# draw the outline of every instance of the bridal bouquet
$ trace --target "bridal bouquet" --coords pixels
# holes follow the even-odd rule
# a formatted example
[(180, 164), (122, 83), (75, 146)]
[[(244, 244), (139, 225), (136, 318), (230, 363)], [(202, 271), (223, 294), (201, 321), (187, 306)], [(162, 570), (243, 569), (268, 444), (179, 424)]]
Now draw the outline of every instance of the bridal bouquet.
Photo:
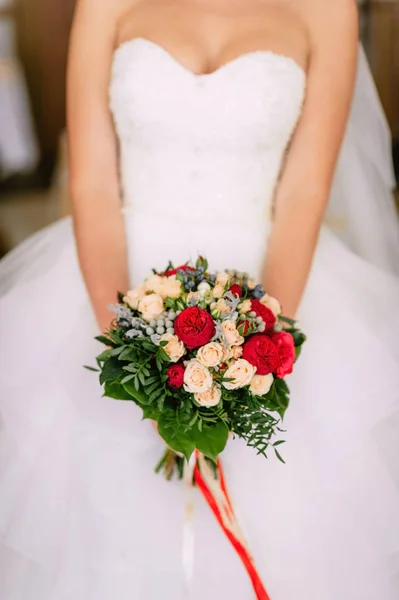
[(98, 338), (108, 348), (96, 358), (105, 396), (120, 400), (132, 401), (142, 409), (143, 417), (156, 421), (159, 433), (166, 443), (167, 449), (156, 470), (164, 469), (168, 479), (176, 469), (190, 484), (194, 481), (203, 494), (225, 533), (241, 558), (250, 576), (258, 599), (265, 600), (269, 598), (254, 566), (249, 549), (239, 527), (227, 489), (219, 456), (224, 449), (230, 434), (241, 438), (258, 453), (266, 456), (270, 447), (282, 461), (278, 448), (284, 441), (276, 438), (281, 431), (282, 420), (289, 403), (289, 389), (284, 378), (292, 372), (305, 337), (293, 321), (282, 316), (279, 302), (270, 296), (246, 274), (233, 271), (209, 273), (206, 259), (200, 257), (194, 265), (186, 264), (175, 269), (171, 263), (162, 273), (155, 272), (138, 287), (119, 296), (119, 303), (111, 308), (116, 315), (110, 330)]
[(96, 358), (101, 371), (100, 380), (107, 397), (135, 402), (143, 411), (143, 417), (156, 420), (159, 433), (169, 448), (189, 459), (195, 449), (214, 462), (224, 449), (230, 432), (243, 439), (258, 452), (265, 455), (270, 445), (281, 460), (278, 448), (282, 441), (273, 439), (281, 430), (281, 423), (289, 402), (289, 390), (284, 378), (291, 373), (305, 336), (295, 326), (295, 321), (282, 317), (279, 302), (266, 294), (261, 285), (254, 283), (246, 274), (233, 271), (209, 273), (206, 260), (200, 257), (194, 266), (186, 265), (174, 269), (171, 263), (165, 271), (151, 275), (142, 285), (120, 296), (120, 303), (113, 307), (115, 319), (110, 330), (97, 339), (109, 348)]

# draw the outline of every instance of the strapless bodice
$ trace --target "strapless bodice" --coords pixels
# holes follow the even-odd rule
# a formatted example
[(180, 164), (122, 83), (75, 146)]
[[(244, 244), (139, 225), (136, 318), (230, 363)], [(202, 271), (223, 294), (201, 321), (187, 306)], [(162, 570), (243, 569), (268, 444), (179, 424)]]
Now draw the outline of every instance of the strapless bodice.
[(251, 222), (262, 220), (270, 207), (284, 154), (300, 114), (305, 90), (305, 73), (291, 58), (265, 51), (252, 52), (241, 56), (208, 75), (195, 75), (184, 67), (163, 48), (145, 39), (139, 38), (124, 43), (115, 51), (110, 88), (110, 100), (120, 144), (120, 166), (124, 204), (135, 211), (168, 216), (172, 214), (183, 221), (201, 218), (205, 213), (212, 221)]

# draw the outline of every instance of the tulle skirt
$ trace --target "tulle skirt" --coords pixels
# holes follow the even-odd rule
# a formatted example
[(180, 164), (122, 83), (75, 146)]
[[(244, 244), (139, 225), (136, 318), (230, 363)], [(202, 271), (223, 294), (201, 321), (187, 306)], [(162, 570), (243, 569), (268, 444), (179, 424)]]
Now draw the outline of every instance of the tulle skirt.
[[(98, 332), (78, 267), (70, 220), (64, 220), (29, 239), (0, 263), (0, 386), (1, 410), (0, 481), (0, 597), (4, 600), (211, 600), (249, 600), (254, 597), (246, 572), (199, 493), (194, 498), (195, 557), (191, 596), (185, 595), (182, 555), (185, 491), (180, 481), (167, 482), (152, 470), (164, 447), (148, 421), (143, 421), (135, 404), (104, 398), (96, 375), (82, 367), (93, 364), (100, 347), (93, 339)], [(287, 464), (257, 456), (239, 440), (231, 440), (223, 456), (229, 489), (256, 563), (272, 600), (397, 600), (399, 596), (399, 282), (351, 253), (328, 230), (323, 230), (298, 320), (309, 337), (294, 374), (288, 379), (292, 400), (285, 422), (287, 443), (280, 448)], [(172, 219), (154, 232), (154, 217), (126, 215), (132, 281), (137, 284), (153, 268), (164, 268), (169, 258), (179, 263), (202, 251), (215, 269), (230, 266), (255, 272), (267, 238), (261, 227), (228, 226), (225, 232), (207, 227), (206, 238)]]

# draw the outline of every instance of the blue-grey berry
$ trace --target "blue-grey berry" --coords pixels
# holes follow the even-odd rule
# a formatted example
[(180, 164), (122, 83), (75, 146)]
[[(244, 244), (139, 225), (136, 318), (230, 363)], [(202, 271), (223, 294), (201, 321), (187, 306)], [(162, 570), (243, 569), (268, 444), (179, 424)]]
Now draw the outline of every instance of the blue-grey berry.
[(171, 319), (166, 319), (164, 324), (166, 328), (174, 327), (173, 326), (173, 321), (169, 320)]
[(173, 335), (174, 333), (174, 328), (172, 327), (168, 327), (166, 331), (169, 334)]
[(146, 330), (146, 334), (149, 336), (153, 335), (155, 332), (154, 328), (150, 327), (147, 327)]
[(156, 329), (156, 334), (157, 332), (160, 336), (161, 335), (165, 333), (165, 328), (162, 326), (158, 326)]
[(257, 313), (255, 311), (251, 311), (250, 313), (249, 311), (249, 316), (253, 318), (256, 318), (257, 317)]
[(157, 322), (156, 320), (152, 320), (149, 322), (149, 326), (153, 328), (155, 328), (157, 326)]
[(157, 327), (163, 327), (165, 324), (165, 319), (161, 317), (162, 318), (158, 318), (157, 323), (156, 321)]
[(168, 313), (168, 316), (170, 320), (172, 320), (176, 318), (176, 312), (172, 310), (171, 309)]
[(262, 317), (258, 316), (255, 320), (257, 324), (259, 324), (263, 323), (263, 321)]
[(259, 325), (258, 329), (260, 332), (264, 332), (266, 328), (266, 324), (264, 322), (260, 324)]

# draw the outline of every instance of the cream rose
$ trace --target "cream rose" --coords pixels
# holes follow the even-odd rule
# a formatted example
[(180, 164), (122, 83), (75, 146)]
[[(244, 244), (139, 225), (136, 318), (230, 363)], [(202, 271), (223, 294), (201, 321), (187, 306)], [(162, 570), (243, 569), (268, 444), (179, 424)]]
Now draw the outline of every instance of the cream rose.
[(162, 298), (159, 294), (153, 293), (145, 296), (139, 301), (138, 309), (142, 314), (143, 319), (147, 321), (158, 318), (164, 311), (164, 306)]
[(258, 396), (262, 396), (267, 394), (270, 390), (274, 380), (273, 374), (263, 375), (257, 375), (255, 374), (252, 379), (250, 385), (250, 390), (253, 395)]
[(282, 312), (282, 308), (278, 300), (267, 294), (265, 294), (260, 300), (261, 303), (272, 311), (275, 317), (278, 317)]
[(187, 363), (184, 375), (184, 386), (185, 390), (191, 393), (201, 393), (205, 392), (212, 387), (213, 381), (210, 371), (196, 359), (192, 359)]
[(225, 359), (226, 352), (222, 344), (215, 342), (210, 342), (199, 349), (196, 357), (198, 361), (202, 364), (207, 367), (215, 367), (221, 364)]
[(195, 393), (194, 396), (196, 401), (200, 406), (208, 408), (218, 405), (220, 401), (221, 397), (221, 390), (220, 385), (216, 384), (204, 392), (200, 393)]
[(240, 335), (237, 329), (235, 322), (231, 320), (226, 320), (222, 322), (221, 327), (227, 343), (230, 346), (238, 346), (244, 343), (244, 337)]
[(219, 285), (223, 287), (227, 284), (230, 278), (229, 274), (226, 272), (218, 272), (216, 275), (216, 285)]
[(182, 286), (181, 282), (177, 279), (175, 275), (164, 278), (163, 283), (161, 290), (161, 294), (164, 298), (169, 297), (173, 299), (179, 298), (182, 294)]
[(224, 286), (220, 284), (216, 284), (212, 292), (215, 299), (221, 298), (224, 292)]
[(223, 382), (224, 387), (229, 390), (233, 390), (239, 388), (246, 387), (244, 386), (249, 385), (257, 369), (246, 360), (241, 358), (236, 361), (224, 372), (224, 377), (233, 380), (228, 382)]
[(200, 299), (200, 294), (197, 292), (192, 292), (192, 291), (187, 294), (187, 303), (189, 304), (191, 300), (194, 300), (198, 302)]
[(144, 285), (140, 285), (139, 287), (132, 289), (134, 290), (129, 290), (126, 294), (123, 299), (124, 302), (130, 306), (133, 310), (137, 310), (139, 305), (139, 301), (142, 299), (145, 294), (146, 291)]
[(219, 313), (225, 314), (231, 311), (230, 307), (227, 304), (225, 300), (226, 299), (220, 298), (217, 302), (214, 308), (215, 311)]
[(243, 314), (250, 312), (252, 309), (251, 304), (251, 300), (249, 299), (245, 299), (239, 306), (239, 311), (242, 315)]
[(153, 292), (162, 295), (162, 290), (164, 282), (164, 278), (160, 275), (154, 274), (146, 279), (144, 283), (145, 290), (148, 292)]
[(176, 335), (165, 333), (160, 338), (160, 342), (164, 341), (168, 342), (163, 348), (166, 353), (169, 357), (172, 362), (177, 362), (184, 355), (185, 351), (185, 347), (183, 343), (179, 339)]
[(233, 346), (228, 352), (226, 358), (226, 360), (234, 359), (235, 360), (239, 359), (242, 356), (243, 352), (243, 347), (241, 346)]

